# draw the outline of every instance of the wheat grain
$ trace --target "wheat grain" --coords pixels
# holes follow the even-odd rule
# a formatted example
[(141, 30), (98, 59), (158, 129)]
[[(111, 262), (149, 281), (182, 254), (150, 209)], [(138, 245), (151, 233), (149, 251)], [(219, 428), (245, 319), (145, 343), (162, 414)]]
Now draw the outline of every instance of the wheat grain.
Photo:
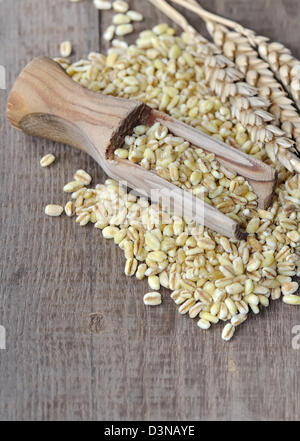
[(114, 15), (113, 20), (113, 24), (116, 25), (121, 25), (130, 23), (131, 20), (129, 16), (128, 15), (119, 13), (119, 14)]
[(71, 55), (72, 51), (72, 45), (70, 41), (63, 41), (60, 45), (60, 55), (63, 57), (69, 57)]
[(112, 5), (110, 1), (102, 0), (93, 0), (93, 3), (96, 9), (101, 10), (107, 10), (111, 9)]
[(143, 15), (139, 12), (133, 10), (129, 10), (126, 14), (130, 19), (132, 21), (139, 22), (143, 20)]
[(110, 27), (109, 25), (103, 34), (103, 38), (107, 41), (111, 41), (113, 38), (115, 33), (115, 29), (116, 29), (114, 25), (110, 25)]
[(235, 331), (235, 327), (230, 323), (228, 325), (227, 323), (223, 329), (222, 334), (222, 339), (226, 341), (229, 341), (233, 336)]
[(116, 31), (116, 35), (119, 36), (124, 36), (129, 34), (133, 32), (133, 28), (132, 24), (121, 24), (117, 26)]
[(75, 180), (66, 184), (63, 189), (65, 191), (63, 192), (71, 193), (75, 192), (81, 189), (84, 185), (81, 181), (77, 180)]
[(112, 5), (114, 10), (119, 13), (125, 13), (127, 12), (129, 8), (128, 3), (122, 0), (115, 0)]
[(47, 154), (41, 158), (40, 163), (41, 167), (45, 168), (46, 167), (50, 166), (55, 160), (56, 159), (54, 155), (52, 154)]
[(295, 293), (298, 289), (298, 283), (296, 282), (287, 282), (282, 285), (282, 294), (285, 295), (290, 295)]
[[(299, 176), (288, 171), (280, 164), (276, 165), (279, 177), (273, 203), (268, 211), (258, 210), (255, 195), (245, 180), (222, 167), (214, 157), (203, 150), (191, 148), (188, 142), (174, 136), (163, 126), (157, 124), (151, 127), (139, 126), (125, 138), (125, 143), (120, 145), (117, 154), (156, 173), (180, 187), (192, 192), (245, 226), (249, 225), (250, 237), (248, 241), (231, 241), (203, 227), (192, 224), (172, 215), (159, 213), (159, 208), (145, 200), (126, 193), (111, 179), (91, 189), (83, 187), (71, 193), (76, 205), (76, 214), (89, 213), (81, 219), (87, 219), (103, 231), (103, 237), (113, 239), (123, 251), (127, 259), (126, 273), (139, 279), (147, 277), (152, 291), (158, 291), (161, 285), (172, 290), (171, 297), (178, 306), (182, 314), (188, 313), (191, 318), (200, 316), (199, 327), (207, 328), (219, 320), (238, 323), (234, 317), (240, 314), (257, 313), (262, 306), (268, 306), (269, 299), (279, 299), (284, 286), (296, 289), (297, 285), (290, 285), (293, 276), (299, 274), (299, 239), (300, 181)], [(89, 60), (69, 65), (67, 69), (70, 76), (79, 83), (93, 89), (125, 98), (133, 98), (147, 103), (154, 108), (160, 108), (171, 115), (269, 163), (264, 146), (251, 142), (245, 128), (231, 117), (229, 97), (223, 102), (210, 92), (205, 76), (205, 68), (202, 54), (198, 55), (196, 42), (188, 41), (186, 34), (176, 37), (167, 25), (157, 26), (154, 30), (142, 32), (135, 46), (121, 48), (113, 64), (107, 68), (107, 58), (100, 54), (90, 54)], [(92, 68), (96, 70), (96, 76), (91, 77), (90, 72)]]
[(161, 294), (155, 291), (154, 292), (150, 292), (144, 295), (144, 296), (143, 300), (145, 305), (150, 306), (156, 306), (161, 304), (162, 302), (161, 298)]
[(282, 298), (282, 299), (284, 303), (291, 305), (300, 305), (300, 296), (294, 295), (287, 295)]
[(59, 205), (54, 204), (50, 204), (45, 207), (45, 214), (49, 216), (56, 217), (61, 215), (63, 211), (63, 207)]
[(76, 171), (74, 175), (74, 180), (80, 182), (78, 183), (82, 183), (84, 185), (90, 185), (92, 178), (85, 170), (80, 169)]
[(68, 201), (65, 206), (64, 208), (65, 212), (68, 217), (72, 217), (75, 213), (75, 205), (73, 201)]

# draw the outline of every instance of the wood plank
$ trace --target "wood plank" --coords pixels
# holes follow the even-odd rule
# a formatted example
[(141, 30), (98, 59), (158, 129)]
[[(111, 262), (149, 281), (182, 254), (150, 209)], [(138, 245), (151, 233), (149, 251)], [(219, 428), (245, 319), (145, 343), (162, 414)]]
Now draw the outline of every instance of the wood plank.
[[(81, 256), (89, 253), (91, 238), (83, 243), (74, 251), (77, 235), (83, 237), (74, 224), (66, 219), (56, 222), (46, 220), (43, 214), (44, 205), (51, 201), (63, 202), (66, 198), (61, 193), (62, 186), (79, 165), (96, 170), (95, 164), (86, 155), (61, 145), (28, 137), (10, 128), (4, 118), (5, 103), (8, 91), (1, 91), (1, 181), (2, 187), (1, 246), (4, 251), (1, 266), (1, 305), (0, 323), (7, 329), (7, 351), (1, 351), (1, 393), (0, 416), (1, 420), (32, 419), (84, 419), (92, 415), (93, 407), (91, 338), (89, 332), (82, 332), (83, 322), (92, 310), (90, 261), (85, 263)], [(8, 90), (23, 66), (35, 56), (45, 54), (52, 56), (59, 55), (59, 43), (70, 38), (74, 47), (74, 59), (80, 58), (99, 45), (98, 14), (88, 1), (76, 5), (67, 1), (25, 0), (0, 3), (1, 39), (0, 60), (6, 66)], [(39, 168), (39, 158), (51, 150), (57, 157), (57, 164), (46, 170)]]
[[(221, 324), (204, 334), (191, 320), (178, 314), (167, 292), (163, 290), (164, 304), (159, 308), (144, 308), (142, 295), (148, 291), (147, 282), (128, 278), (123, 273), (124, 258), (121, 251), (111, 242), (103, 240), (100, 233), (91, 227), (81, 229), (71, 219), (47, 219), (43, 213), (44, 205), (50, 202), (64, 202), (68, 200), (61, 190), (63, 185), (78, 167), (90, 170), (95, 182), (103, 182), (104, 175), (91, 159), (84, 154), (64, 146), (28, 137), (11, 129), (3, 117), (7, 92), (0, 90), (0, 126), (1, 202), (1, 270), (0, 323), (7, 329), (7, 350), (0, 350), (0, 420), (107, 420), (114, 419), (157, 420), (296, 419), (300, 412), (300, 372), (299, 351), (292, 349), (292, 327), (300, 323), (298, 310), (276, 301), (258, 316), (253, 316), (238, 331), (229, 345), (220, 339)], [(107, 48), (99, 36), (111, 20), (111, 13), (97, 13), (88, 0), (73, 4), (65, 0), (21, 0), (0, 3), (0, 39), (6, 43), (0, 46), (0, 61), (6, 67), (8, 89), (24, 64), (36, 55), (57, 55), (60, 41), (70, 39), (74, 46), (74, 59), (86, 56), (89, 51)], [(226, 16), (238, 19), (244, 24), (286, 43), (300, 55), (297, 43), (300, 13), (297, 0), (265, 0), (263, 9), (260, 0), (225, 1), (202, 0), (203, 6)], [(138, 31), (167, 19), (144, 0), (129, 1), (132, 8), (143, 12), (147, 21), (137, 25)], [(57, 163), (44, 171), (39, 166), (39, 157), (51, 151), (58, 157)]]

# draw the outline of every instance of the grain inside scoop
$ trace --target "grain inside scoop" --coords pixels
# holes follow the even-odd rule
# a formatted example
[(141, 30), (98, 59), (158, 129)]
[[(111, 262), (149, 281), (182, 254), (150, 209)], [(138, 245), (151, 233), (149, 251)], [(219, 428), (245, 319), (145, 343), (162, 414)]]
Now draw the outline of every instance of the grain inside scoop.
[(122, 145), (125, 137), (139, 124), (151, 125), (158, 122), (166, 126), (173, 134), (189, 141), (195, 148), (199, 147), (214, 154), (223, 166), (246, 178), (258, 197), (258, 203), (261, 208), (267, 208), (271, 202), (276, 183), (276, 171), (266, 164), (228, 145), (139, 102), (99, 94), (82, 87), (71, 79), (56, 62), (46, 57), (38, 57), (26, 66), (16, 81), (8, 99), (7, 110), (7, 118), (14, 127), (31, 135), (39, 136), (71, 145), (80, 149), (91, 155), (109, 176), (120, 181), (126, 181), (128, 186), (151, 198), (152, 202), (161, 203), (163, 207), (171, 207), (174, 213), (202, 224), (228, 237), (242, 239), (247, 235), (238, 223), (191, 193), (183, 190), (152, 172), (127, 160), (114, 156), (114, 150)]

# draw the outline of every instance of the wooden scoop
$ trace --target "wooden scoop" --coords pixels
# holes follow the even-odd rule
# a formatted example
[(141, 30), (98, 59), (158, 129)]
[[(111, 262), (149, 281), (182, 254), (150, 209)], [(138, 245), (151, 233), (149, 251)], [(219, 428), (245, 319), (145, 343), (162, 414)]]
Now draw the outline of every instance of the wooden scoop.
[(85, 151), (93, 157), (109, 176), (120, 181), (126, 181), (128, 186), (151, 198), (153, 202), (161, 203), (165, 208), (167, 198), (171, 199), (172, 212), (202, 224), (228, 237), (241, 239), (247, 236), (239, 224), (213, 207), (162, 178), (155, 173), (147, 170), (127, 160), (121, 159), (114, 155), (114, 150), (122, 146), (125, 136), (131, 133), (134, 127), (140, 124), (151, 125), (157, 121), (168, 127), (173, 134), (184, 138), (196, 147), (200, 147), (215, 154), (218, 160), (229, 169), (245, 177), (258, 195), (259, 206), (265, 208), (270, 204), (276, 183), (276, 173), (274, 169), (260, 161), (160, 112), (153, 110), (145, 104), (104, 95), (89, 90), (81, 86), (71, 79), (57, 63), (46, 57), (38, 57), (28, 64), (17, 79), (9, 96), (7, 106), (7, 118), (14, 127), (34, 136), (39, 136), (71, 145)]

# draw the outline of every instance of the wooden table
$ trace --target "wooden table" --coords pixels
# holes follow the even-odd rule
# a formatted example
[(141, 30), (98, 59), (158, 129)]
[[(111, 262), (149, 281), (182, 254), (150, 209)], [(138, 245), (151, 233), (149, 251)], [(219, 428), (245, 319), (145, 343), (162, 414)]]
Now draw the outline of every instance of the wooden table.
[[(220, 339), (222, 325), (215, 326), (208, 332), (201, 331), (189, 318), (180, 316), (166, 290), (162, 308), (144, 308), (142, 296), (148, 290), (146, 281), (141, 282), (125, 277), (123, 272), (124, 258), (121, 250), (91, 227), (81, 228), (65, 216), (60, 219), (44, 217), (44, 207), (47, 203), (67, 201), (61, 190), (77, 168), (84, 168), (92, 174), (95, 182), (103, 182), (106, 176), (88, 156), (65, 146), (26, 136), (9, 127), (4, 115), (7, 94), (21, 68), (33, 57), (42, 54), (56, 56), (61, 40), (70, 39), (74, 47), (74, 60), (86, 56), (91, 51), (105, 50), (101, 36), (111, 17), (109, 12), (97, 13), (90, 0), (74, 3), (64, 0), (0, 0), (0, 63), (6, 67), (7, 91), (1, 90), (0, 142), (1, 186), (1, 268), (0, 323), (6, 329), (6, 350), (0, 350), (0, 420), (232, 420), (297, 419), (300, 414), (300, 351), (292, 348), (292, 327), (300, 324), (300, 309), (275, 302), (258, 316), (252, 316), (238, 331), (229, 345)], [(223, 15), (240, 20), (243, 24), (286, 44), (299, 56), (300, 15), (299, 0), (202, 0), (202, 5)], [(138, 31), (167, 19), (143, 0), (130, 1), (132, 7), (145, 13), (146, 22), (136, 25)], [(51, 151), (57, 156), (57, 163), (48, 169), (39, 168), (39, 158)], [(203, 30), (200, 20), (194, 19), (193, 24)]]

